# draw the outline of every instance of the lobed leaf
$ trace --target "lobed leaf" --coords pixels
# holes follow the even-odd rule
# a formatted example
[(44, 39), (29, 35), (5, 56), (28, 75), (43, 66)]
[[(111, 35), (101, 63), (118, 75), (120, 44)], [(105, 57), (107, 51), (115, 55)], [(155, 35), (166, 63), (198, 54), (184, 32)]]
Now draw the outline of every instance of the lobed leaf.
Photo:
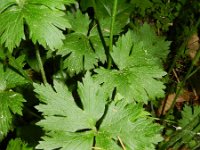
[(110, 106), (101, 126), (100, 127), (99, 133), (96, 137), (96, 147), (100, 147), (107, 150), (110, 150), (114, 148), (119, 149), (118, 142), (122, 147), (122, 143), (124, 145), (127, 150), (140, 150), (147, 149), (151, 150), (156, 149), (154, 145), (162, 140), (162, 137), (158, 134), (161, 130), (160, 126), (156, 124), (152, 124), (152, 120), (150, 119), (146, 119), (145, 117), (146, 115), (141, 106), (142, 105), (138, 105), (128, 104), (124, 101), (121, 101), (117, 102), (113, 102)]
[[(8, 67), (4, 67), (1, 63), (0, 65), (0, 91), (8, 90), (17, 86), (19, 86), (27, 83), (27, 82), (24, 78), (24, 77), (19, 74), (14, 70)], [(19, 60), (20, 58), (15, 61), (17, 62), (21, 61)]]
[(179, 126), (184, 127), (189, 124), (190, 124), (191, 121), (198, 116), (200, 116), (200, 110), (199, 106), (194, 106), (193, 108), (190, 106), (185, 105), (182, 112), (182, 120), (181, 118), (178, 122)]
[(64, 17), (65, 13), (58, 9), (64, 9), (64, 4), (74, 2), (71, 0), (66, 1), (62, 0), (57, 1), (47, 0), (43, 1), (39, 0), (34, 1), (28, 0), (26, 1), (14, 1), (16, 2), (11, 1), (2, 3), (4, 4), (0, 10), (0, 38), (1, 44), (5, 43), (5, 47), (6, 47), (12, 52), (13, 49), (19, 45), (22, 39), (25, 39), (24, 28), (24, 24), (28, 25), (30, 39), (35, 43), (37, 42), (43, 46), (48, 47), (53, 50), (61, 47), (63, 43), (62, 40), (66, 38), (61, 31), (71, 27), (67, 19)]
[[(90, 123), (87, 119), (87, 115), (86, 114), (81, 108), (77, 107), (77, 106), (71, 94), (66, 87), (62, 85), (55, 81), (54, 85), (55, 91), (52, 89), (50, 85), (40, 85), (34, 84), (35, 89), (36, 87), (35, 92), (39, 94), (39, 96), (40, 100), (44, 102), (44, 104), (41, 104), (36, 107), (40, 112), (43, 112), (44, 117), (45, 115), (45, 120), (40, 121), (38, 124), (42, 126), (46, 129), (50, 131), (54, 130), (55, 131), (61, 131), (59, 130), (74, 132), (78, 130), (90, 128)], [(63, 122), (59, 125), (58, 122)], [(77, 122), (78, 119), (81, 122)]]
[[(134, 32), (130, 31), (120, 37), (113, 48), (113, 52), (110, 53), (114, 61), (118, 68), (118, 70), (114, 69), (113, 70), (109, 70), (101, 68), (96, 69), (95, 71), (97, 74), (95, 77), (98, 82), (103, 84), (108, 93), (112, 93), (115, 87), (117, 92), (131, 101), (135, 100), (135, 101), (147, 103), (148, 99), (154, 100), (164, 96), (164, 92), (163, 90), (165, 87), (161, 81), (158, 81), (166, 74), (162, 68), (162, 61), (167, 57), (169, 42), (163, 43), (163, 54), (159, 54), (161, 49), (160, 45), (155, 43), (159, 43), (159, 41), (164, 42), (162, 38), (160, 40), (155, 34), (150, 27), (146, 24), (142, 27), (141, 27)], [(145, 37), (145, 35), (148, 31), (149, 36)], [(153, 40), (148, 41), (151, 36)]]
[(62, 54), (64, 56), (69, 55), (64, 61), (64, 68), (68, 68), (69, 71), (73, 73), (78, 73), (82, 71), (83, 70), (89, 70), (93, 68), (94, 68), (95, 65), (97, 65), (97, 57), (91, 47), (87, 37), (81, 34), (78, 34), (74, 33), (66, 36), (66, 39), (63, 46), (58, 52), (58, 54)]
[(23, 15), (20, 9), (15, 6), (13, 6), (13, 7), (4, 12), (0, 14), (0, 40), (1, 44), (5, 43), (5, 47), (7, 47), (10, 51), (14, 49), (17, 45), (18, 47), (22, 39), (25, 39), (24, 30), (24, 26)]
[[(108, 103), (106, 100), (105, 89), (94, 81), (94, 80), (87, 71), (82, 83), (78, 82), (78, 92), (81, 102), (83, 108), (80, 108), (75, 102), (67, 88), (63, 84), (56, 82), (54, 84), (54, 89), (49, 85), (41, 85), (35, 84), (35, 91), (38, 95), (41, 102), (36, 108), (43, 113), (44, 119), (38, 123), (46, 132), (46, 136), (44, 136), (37, 147), (39, 149), (59, 149), (68, 150), (75, 149), (73, 150), (86, 149), (123, 149), (119, 143), (119, 137), (122, 141), (128, 150), (134, 149), (138, 150), (145, 149), (155, 149), (154, 145), (163, 139), (159, 134), (161, 128), (159, 125), (151, 123), (153, 120), (148, 118), (149, 113), (145, 112), (141, 104), (133, 104), (121, 99), (120, 97), (114, 101)], [(106, 111), (104, 110), (107, 105)]]
[(169, 47), (171, 43), (170, 41), (166, 41), (164, 37), (155, 35), (155, 32), (151, 26), (146, 23), (144, 23), (143, 26), (139, 27), (137, 27), (133, 33), (133, 42), (136, 43), (140, 42), (141, 41), (143, 42), (143, 46), (145, 50), (146, 48), (149, 54), (150, 53), (153, 57), (154, 58), (159, 58), (160, 60), (159, 64), (162, 66), (162, 61), (165, 61), (168, 55), (169, 51)]
[[(105, 97), (102, 97), (103, 93), (103, 92), (98, 89), (98, 85), (96, 85), (89, 75), (86, 75), (84, 82), (83, 81), (84, 87), (80, 82), (79, 85), (78, 91), (81, 98), (81, 99), (83, 103), (83, 110), (77, 106), (71, 94), (66, 87), (62, 85), (57, 82), (56, 81), (54, 85), (55, 91), (48, 85), (47, 86), (35, 84), (35, 92), (39, 94), (39, 98), (46, 104), (41, 104), (35, 108), (42, 112), (45, 117), (45, 120), (39, 122), (39, 124), (50, 130), (64, 130), (74, 132), (78, 130), (89, 129), (94, 128), (95, 125), (99, 118), (103, 115), (105, 104)], [(62, 121), (63, 123), (59, 125), (53, 123), (59, 122)], [(96, 90), (92, 92), (91, 91), (93, 86)], [(97, 110), (97, 104), (99, 108)], [(101, 97), (96, 97), (99, 96)]]
[[(87, 30), (89, 30), (90, 21), (88, 16), (83, 14), (79, 11), (78, 11), (74, 14), (68, 14), (67, 16), (72, 26), (72, 29), (74, 32), (67, 35), (62, 48), (58, 50), (57, 54), (61, 54), (62, 56), (67, 58), (64, 61), (64, 68), (67, 68), (70, 73), (79, 73), (84, 70), (88, 70), (92, 69), (96, 66), (97, 66), (98, 59), (102, 61), (103, 62), (105, 62), (106, 57), (104, 52), (104, 48), (98, 34), (91, 33)], [(95, 30), (96, 32), (97, 28), (97, 27), (95, 26), (92, 31)]]

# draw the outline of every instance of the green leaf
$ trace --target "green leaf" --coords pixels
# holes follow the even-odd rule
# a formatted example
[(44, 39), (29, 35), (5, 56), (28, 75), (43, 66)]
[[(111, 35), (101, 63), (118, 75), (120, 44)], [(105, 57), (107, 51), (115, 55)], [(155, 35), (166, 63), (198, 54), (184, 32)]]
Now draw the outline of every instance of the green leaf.
[(151, 36), (154, 39), (158, 41), (164, 41), (157, 38), (150, 28), (146, 24), (145, 26), (140, 28), (135, 32), (128, 31), (126, 34), (119, 38), (111, 53), (113, 60), (117, 66), (118, 70), (112, 69), (114, 70), (108, 70), (101, 68), (94, 70), (97, 74), (95, 78), (100, 83), (104, 83), (104, 88), (108, 90), (106, 91), (111, 94), (115, 87), (118, 93), (130, 100), (135, 100), (135, 101), (147, 103), (148, 99), (154, 100), (164, 96), (164, 92), (163, 90), (165, 87), (162, 82), (158, 80), (162, 78), (166, 74), (161, 67), (162, 63), (162, 59), (166, 58), (168, 46), (162, 48), (165, 54), (159, 55), (156, 53), (160, 53), (160, 47), (155, 45), (154, 40), (148, 42), (149, 38), (142, 38), (146, 32), (144, 34), (145, 29), (148, 29), (148, 32), (152, 32), (149, 37)]
[(22, 95), (13, 91), (0, 91), (0, 142), (8, 132), (8, 131), (12, 129), (12, 123), (14, 115), (15, 114), (22, 115), (22, 110), (23, 102), (25, 102), (25, 101), (22, 96)]
[[(56, 92), (52, 89), (50, 85), (42, 86), (44, 85), (38, 85), (36, 84), (34, 85), (36, 89), (35, 90), (39, 95), (40, 100), (44, 103), (36, 107), (40, 112), (43, 112), (44, 117), (45, 115), (45, 120), (40, 121), (38, 124), (42, 126), (47, 130), (51, 130), (60, 131), (60, 130), (74, 132), (78, 130), (89, 128), (90, 128), (90, 123), (88, 122), (86, 113), (84, 113), (82, 109), (78, 107), (77, 106), (71, 94), (66, 87), (56, 82), (55, 81), (54, 86)], [(57, 124), (58, 122), (62, 122), (61, 124)], [(78, 119), (81, 122), (77, 122)]]
[(68, 68), (69, 71), (73, 73), (78, 73), (84, 70), (89, 70), (93, 68), (94, 68), (95, 65), (97, 65), (97, 57), (91, 47), (87, 37), (81, 34), (78, 34), (74, 33), (72, 34), (68, 34), (66, 37), (66, 39), (63, 46), (58, 52), (58, 54), (62, 54), (63, 56), (68, 55), (69, 55), (64, 61), (64, 68)]
[(114, 102), (110, 105), (107, 113), (100, 127), (99, 133), (96, 137), (96, 147), (99, 147), (103, 149), (110, 150), (114, 148), (119, 149), (118, 143), (124, 144), (127, 150), (140, 150), (147, 149), (151, 150), (155, 149), (155, 145), (153, 144), (156, 144), (162, 140), (162, 138), (158, 133), (160, 132), (161, 128), (158, 124), (153, 124), (151, 119), (149, 119), (145, 118), (148, 113), (145, 113), (145, 112), (141, 106), (141, 105), (128, 104), (123, 100), (124, 101), (120, 101)]
[[(4, 68), (2, 64), (0, 64), (0, 91), (9, 90), (7, 89), (13, 88), (20, 85), (26, 84), (27, 82), (24, 78), (24, 77), (20, 75), (12, 69), (8, 67)], [(4, 70), (5, 68), (5, 72)]]
[(76, 13), (71, 13), (67, 14), (67, 17), (71, 25), (71, 29), (77, 33), (82, 34), (86, 36), (87, 36), (89, 28), (89, 25), (91, 21), (90, 20), (88, 15), (86, 14), (82, 14), (81, 11), (78, 10)]
[(162, 66), (162, 61), (164, 61), (165, 61), (169, 52), (169, 47), (171, 43), (170, 41), (166, 41), (165, 38), (166, 37), (158, 36), (155, 33), (155, 32), (151, 26), (146, 23), (144, 23), (142, 27), (136, 27), (136, 29), (134, 31), (132, 36), (134, 44), (135, 43), (137, 43), (141, 41), (143, 42), (143, 46), (145, 50), (146, 48), (148, 52), (155, 58), (160, 58), (158, 59), (163, 60), (158, 63)]
[(33, 150), (33, 148), (28, 147), (26, 143), (21, 140), (20, 138), (18, 138), (10, 140), (8, 145), (6, 149), (7, 150)]
[(51, 49), (57, 49), (61, 47), (63, 43), (62, 40), (66, 39), (65, 38), (65, 37), (60, 29), (65, 30), (63, 29), (71, 27), (67, 20), (63, 17), (64, 15), (64, 13), (60, 11), (56, 10), (52, 11), (52, 10), (46, 7), (42, 6), (38, 7), (37, 5), (27, 5), (25, 11), (24, 9), (25, 19), (28, 25), (30, 33), (29, 32), (30, 37), (35, 44), (37, 42), (45, 47), (47, 46)]
[[(99, 85), (95, 83), (88, 72), (83, 80), (83, 83), (78, 83), (78, 92), (81, 99), (83, 105), (83, 109), (77, 106), (71, 94), (65, 86), (60, 83), (56, 82), (55, 81), (54, 86), (55, 92), (50, 85), (45, 85), (47, 86), (35, 84), (35, 91), (39, 96), (40, 100), (44, 103), (36, 107), (39, 111), (43, 112), (45, 119), (39, 122), (38, 124), (43, 127), (48, 131), (55, 131), (51, 134), (60, 134), (64, 135), (63, 139), (71, 136), (75, 138), (75, 139), (80, 138), (79, 134), (70, 134), (73, 132), (86, 129), (91, 129), (96, 130), (96, 123), (104, 113), (106, 99), (104, 95), (104, 91), (101, 90)], [(66, 143), (56, 147), (66, 147), (70, 149), (70, 143), (63, 142)], [(52, 140), (44, 142), (42, 143), (47, 143), (51, 141), (58, 141), (57, 136), (51, 136)], [(83, 141), (89, 138), (83, 134)]]
[(15, 6), (14, 6), (0, 14), (0, 40), (1, 44), (5, 43), (5, 47), (7, 47), (11, 52), (17, 45), (18, 47), (22, 39), (25, 39), (24, 31), (23, 16), (21, 11)]
[(182, 120), (181, 118), (178, 122), (179, 126), (184, 127), (189, 124), (191, 123), (191, 121), (199, 115), (200, 115), (200, 108), (199, 106), (195, 106), (192, 108), (191, 106), (185, 105), (182, 112)]
[[(159, 134), (161, 128), (157, 124), (153, 124), (151, 119), (147, 118), (148, 113), (143, 110), (142, 105), (128, 104), (126, 100), (117, 100), (111, 103), (106, 101), (107, 99), (104, 88), (95, 82), (88, 72), (83, 79), (82, 83), (78, 82), (78, 94), (80, 98), (82, 109), (76, 104), (74, 99), (69, 91), (63, 84), (56, 82), (54, 84), (54, 89), (49, 85), (42, 85), (34, 84), (35, 91), (38, 95), (41, 102), (36, 108), (43, 113), (44, 119), (37, 123), (46, 130), (46, 135), (37, 147), (40, 149), (55, 149), (59, 148), (65, 150), (78, 149), (93, 149), (91, 147), (105, 149), (122, 149), (118, 144), (119, 137), (123, 139), (123, 141), (128, 149), (136, 148), (136, 150), (143, 149), (150, 147), (150, 149), (154, 149), (154, 144), (162, 140)], [(108, 110), (104, 111), (107, 104)]]
[[(20, 76), (19, 75), (23, 77), (28, 81), (30, 79), (28, 73), (23, 69), (25, 64), (25, 55), (22, 55), (17, 58), (13, 57), (12, 55), (8, 55), (9, 67), (13, 69), (14, 72), (15, 70), (17, 74), (20, 74), (16, 76)], [(23, 81), (25, 80), (21, 78), (20, 80)]]
[(172, 147), (177, 149), (181, 147), (183, 146), (181, 145), (189, 145), (191, 141), (195, 141), (199, 142), (199, 136), (198, 134), (200, 130), (200, 121), (199, 123), (200, 111), (199, 106), (194, 106), (193, 108), (190, 106), (185, 105), (181, 113), (182, 115), (182, 119), (178, 120), (178, 124), (180, 129), (175, 132), (172, 134), (170, 136), (168, 141), (163, 143), (161, 147), (161, 149), (166, 149)]
[[(17, 45), (18, 47), (22, 39), (25, 39), (24, 30), (24, 24), (26, 23), (28, 27), (30, 39), (35, 43), (37, 42), (45, 47), (49, 47), (51, 49), (56, 49), (61, 47), (63, 43), (62, 41), (65, 37), (62, 32), (65, 28), (69, 28), (71, 27), (67, 19), (62, 16), (66, 15), (61, 11), (55, 8), (63, 7), (66, 2), (59, 0), (61, 1), (54, 1), (50, 0), (40, 1), (42, 0), (33, 1), (27, 0), (26, 2), (22, 1), (15, 1), (15, 4), (9, 5), (7, 4), (2, 8), (0, 16), (0, 38), (1, 44), (5, 43), (5, 45), (11, 52)], [(7, 10), (6, 7), (4, 7), (7, 6)], [(2, 10), (5, 9), (5, 11)]]
[(90, 78), (89, 74), (88, 72), (83, 80), (83, 83), (78, 82), (78, 93), (81, 98), (82, 104), (85, 111), (89, 116), (91, 118), (96, 122), (103, 114), (104, 112), (106, 100), (106, 96), (104, 90), (102, 90), (98, 84), (95, 84), (95, 83), (91, 77)]
[(63, 56), (68, 56), (64, 61), (64, 68), (68, 68), (68, 70), (72, 73), (78, 73), (84, 70), (88, 70), (93, 69), (97, 64), (99, 58), (102, 62), (104, 62), (106, 57), (105, 55), (103, 46), (101, 41), (99, 37), (99, 35), (96, 35), (92, 34), (92, 35), (88, 34), (90, 21), (88, 16), (87, 15), (83, 15), (80, 11), (78, 11), (74, 14), (68, 14), (68, 17), (70, 22), (72, 26), (72, 30), (76, 31), (75, 32), (67, 35), (62, 48), (58, 50), (57, 54), (61, 54)]
[[(2, 64), (0, 64), (0, 142), (4, 136), (8, 133), (8, 131), (12, 129), (12, 119), (13, 121), (14, 114), (22, 115), (22, 108), (23, 104), (21, 103), (25, 102), (21, 94), (15, 92), (11, 89), (17, 86), (23, 85), (27, 83), (27, 81), (20, 75), (14, 70), (12, 68), (6, 67), (4, 68)], [(21, 59), (16, 59), (16, 62), (19, 62), (20, 60)]]
[(149, 98), (153, 100), (157, 97), (162, 97), (164, 96), (164, 92), (163, 90), (165, 86), (164, 86), (162, 82), (158, 81), (154, 78), (162, 77), (166, 73), (157, 67), (147, 66), (143, 66), (145, 67), (134, 67), (129, 69), (125, 69), (120, 71), (116, 70), (107, 70), (102, 68), (100, 69), (96, 69), (95, 72), (97, 73), (96, 78), (100, 83), (104, 83), (104, 88), (108, 90), (106, 91), (111, 94), (113, 90), (116, 86), (117, 92), (118, 92), (123, 96), (127, 98), (131, 101), (135, 100), (135, 101), (147, 103), (147, 101)]

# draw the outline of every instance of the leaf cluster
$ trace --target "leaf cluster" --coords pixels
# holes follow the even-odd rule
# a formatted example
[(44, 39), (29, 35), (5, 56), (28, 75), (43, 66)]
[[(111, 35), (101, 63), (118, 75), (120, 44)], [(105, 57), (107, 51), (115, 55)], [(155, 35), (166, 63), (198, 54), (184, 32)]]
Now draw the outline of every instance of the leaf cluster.
[[(158, 146), (163, 139), (161, 133), (163, 128), (148, 111), (150, 105), (159, 103), (159, 99), (165, 97), (165, 84), (162, 78), (167, 75), (163, 64), (167, 61), (171, 42), (167, 41), (165, 37), (159, 36), (155, 33), (155, 28), (165, 31), (169, 28), (168, 23), (172, 22), (177, 15), (180, 6), (172, 7), (180, 2), (165, 3), (157, 0), (150, 1), (126, 0), (115, 0), (111, 1), (103, 0), (82, 0), (78, 1), (72, 0), (1, 0), (0, 5), (0, 143), (0, 149), (17, 150), (43, 149), (48, 150), (54, 149), (67, 150), (89, 150), (93, 149), (112, 150), (151, 150), (161, 147), (180, 146), (170, 141)], [(198, 108), (194, 107), (194, 114), (191, 113), (190, 107), (185, 107), (182, 114), (183, 118), (178, 123), (186, 133), (190, 131), (199, 132), (199, 123), (194, 124), (193, 128), (188, 128), (188, 120), (199, 116)], [(177, 140), (182, 140), (184, 144), (189, 140), (194, 138), (194, 136), (187, 137), (181, 133), (175, 136)], [(154, 20), (153, 26), (147, 23), (152, 16)], [(133, 22), (134, 15), (138, 16)], [(158, 17), (167, 17), (163, 20)], [(137, 25), (136, 20), (141, 23)]]

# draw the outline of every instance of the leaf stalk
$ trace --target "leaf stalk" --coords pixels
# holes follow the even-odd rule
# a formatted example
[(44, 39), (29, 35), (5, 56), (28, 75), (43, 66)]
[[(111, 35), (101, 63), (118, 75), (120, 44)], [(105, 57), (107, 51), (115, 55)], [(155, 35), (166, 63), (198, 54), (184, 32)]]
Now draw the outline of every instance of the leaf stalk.
[(42, 60), (41, 57), (38, 45), (37, 43), (35, 46), (36, 54), (36, 56), (39, 66), (41, 73), (41, 74), (43, 81), (44, 84), (47, 84), (46, 74), (45, 73)]
[(114, 3), (112, 13), (111, 20), (110, 31), (109, 46), (109, 51), (108, 56), (109, 54), (108, 59), (108, 67), (106, 68), (110, 69), (112, 64), (112, 59), (110, 54), (113, 50), (113, 37), (114, 25), (116, 16), (117, 8), (118, 0), (114, 0)]

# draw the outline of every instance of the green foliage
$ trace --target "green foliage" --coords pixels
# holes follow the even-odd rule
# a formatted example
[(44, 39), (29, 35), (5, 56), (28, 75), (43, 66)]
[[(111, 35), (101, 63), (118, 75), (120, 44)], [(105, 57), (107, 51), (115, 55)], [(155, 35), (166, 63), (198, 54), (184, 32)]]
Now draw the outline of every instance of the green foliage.
[(156, 26), (157, 29), (162, 31), (165, 32), (169, 30), (169, 27), (173, 26), (174, 19), (178, 16), (185, 2), (184, 1), (184, 0), (177, 1), (173, 1), (163, 0), (164, 1), (158, 0), (142, 0), (144, 1), (136, 0), (131, 0), (131, 4), (133, 5), (133, 8), (135, 11), (133, 15), (134, 19), (139, 21), (144, 20), (149, 20), (149, 22), (151, 22), (153, 21)]
[[(1, 0), (0, 5), (0, 149), (15, 150), (43, 149), (48, 150), (98, 150), (141, 150), (168, 149), (173, 147), (175, 150), (185, 146), (195, 149), (200, 147), (198, 143), (200, 129), (199, 122), (199, 107), (193, 107), (185, 106), (181, 113), (176, 113), (175, 109), (167, 114), (158, 118), (157, 108), (159, 107), (159, 100), (164, 97), (175, 88), (168, 81), (163, 82), (163, 77), (167, 75), (167, 68), (173, 69), (174, 65), (169, 58), (173, 58), (176, 53), (176, 46), (183, 42), (182, 50), (187, 44), (176, 37), (180, 32), (184, 32), (180, 36), (185, 38), (191, 30), (198, 29), (200, 22), (197, 17), (199, 13), (199, 3), (195, 1), (188, 1), (146, 0), (142, 1), (136, 0), (61, 0)], [(181, 88), (183, 88), (187, 78), (182, 75), (185, 70), (177, 75), (183, 80)], [(171, 47), (173, 51), (169, 51), (170, 43), (165, 39), (172, 40), (173, 45)], [(194, 60), (187, 74), (193, 71)], [(173, 132), (170, 126), (179, 130)], [(171, 78), (171, 71), (167, 77)], [(170, 90), (165, 88), (169, 86)]]
[(56, 49), (61, 47), (63, 43), (62, 41), (65, 37), (62, 32), (61, 29), (63, 30), (71, 27), (68, 21), (64, 16), (64, 12), (63, 12), (58, 9), (65, 8), (63, 2), (68, 3), (72, 1), (61, 1), (63, 0), (55, 1), (47, 0), (43, 1), (39, 0), (33, 1), (29, 0), (11, 1), (7, 1), (3, 0), (3, 5), (1, 9), (0, 20), (0, 31), (1, 39), (0, 37), (1, 45), (5, 43), (5, 47), (7, 47), (12, 52), (13, 48), (19, 45), (22, 39), (26, 40), (24, 30), (24, 24), (28, 25), (29, 34), (29, 38), (35, 43), (37, 42), (45, 47), (49, 47), (51, 49)]
[(0, 141), (5, 137), (3, 136), (7, 135), (8, 131), (12, 129), (12, 122), (15, 114), (22, 115), (22, 110), (23, 102), (25, 102), (25, 101), (22, 95), (18, 93), (13, 91), (12, 88), (22, 85), (26, 83), (26, 80), (21, 76), (9, 68), (5, 68), (6, 70), (5, 72), (4, 69), (3, 65), (0, 64)]
[[(100, 133), (96, 135), (96, 147), (99, 147), (105, 149), (121, 149), (117, 144), (116, 146), (116, 141), (120, 141), (122, 146), (122, 142), (124, 144), (126, 148), (131, 150), (132, 149), (138, 150), (143, 149), (155, 149), (155, 144), (161, 141), (162, 139), (160, 135), (156, 133), (160, 132), (161, 127), (155, 124), (152, 124), (152, 120), (147, 118), (148, 113), (143, 110), (140, 105), (127, 104), (124, 100), (122, 101), (118, 101), (111, 103), (108, 109), (106, 116), (103, 121), (98, 133)], [(140, 124), (142, 124), (145, 126), (140, 126)], [(114, 141), (110, 140), (113, 139)]]
[[(155, 79), (159, 79), (166, 74), (162, 69), (161, 64), (161, 59), (165, 59), (168, 52), (169, 42), (164, 42), (162, 38), (156, 37), (151, 28), (146, 24), (137, 30), (133, 32), (129, 31), (123, 36), (119, 38), (111, 53), (113, 60), (117, 66), (119, 70), (113, 69), (114, 70), (109, 70), (102, 68), (96, 69), (95, 72), (97, 73), (96, 78), (100, 83), (104, 83), (105, 89), (107, 89), (108, 93), (112, 93), (113, 89), (116, 88), (119, 93), (130, 100), (135, 100), (135, 101), (147, 103), (147, 99), (155, 100), (155, 98), (164, 97), (164, 90), (163, 92), (164, 87), (163, 83)], [(161, 50), (164, 52), (161, 54), (157, 54)], [(144, 79), (148, 79), (148, 82), (144, 81)], [(163, 43), (161, 48), (160, 43)], [(148, 34), (145, 34), (147, 30)]]
[(10, 140), (10, 141), (6, 149), (7, 150), (32, 150), (32, 148), (29, 148), (26, 143), (21, 140), (22, 139), (17, 138), (15, 139)]
[(5, 135), (7, 135), (8, 132), (11, 128), (12, 130), (12, 123), (14, 116), (14, 114), (22, 115), (22, 108), (23, 104), (21, 103), (25, 102), (25, 101), (21, 95), (15, 92), (11, 91), (3, 92), (5, 91), (0, 91), (0, 124), (0, 140), (2, 140), (3, 139)]
[[(63, 55), (61, 56), (69, 55), (64, 61), (64, 68), (68, 68), (69, 71), (73, 73), (78, 73), (82, 71), (83, 70), (88, 70), (93, 69), (96, 64), (97, 66), (98, 56), (98, 51), (96, 54), (93, 49), (93, 48), (90, 43), (92, 37), (94, 41), (95, 40), (99, 40), (99, 37), (95, 36), (92, 36), (88, 35), (89, 26), (90, 22), (89, 18), (87, 15), (83, 15), (79, 10), (75, 15), (71, 14), (68, 14), (69, 21), (71, 22), (72, 28), (74, 32), (67, 35), (63, 46), (57, 53)], [(99, 59), (105, 60), (105, 55), (103, 51), (101, 51), (99, 56), (102, 57)], [(81, 24), (81, 29), (80, 27)]]
[[(182, 113), (182, 119), (179, 120), (178, 123), (179, 126), (184, 127), (187, 127), (182, 129), (185, 134), (185, 136), (182, 136), (181, 143), (186, 145), (191, 148), (194, 148), (199, 141), (200, 136), (198, 134), (200, 131), (200, 126), (199, 121), (193, 121), (195, 120), (199, 120), (200, 116), (200, 107), (198, 106), (191, 107), (186, 105), (183, 110)], [(191, 122), (195, 122), (195, 124), (191, 124)], [(188, 124), (190, 127), (191, 128), (187, 128)], [(192, 144), (193, 143), (195, 144)]]
[(194, 106), (193, 108), (189, 106), (186, 105), (183, 110), (182, 113), (182, 120), (181, 118), (178, 122), (179, 126), (184, 127), (197, 117), (200, 115), (200, 110), (199, 106)]
[[(152, 119), (147, 118), (148, 113), (144, 111), (140, 104), (139, 105), (128, 103), (124, 100), (117, 100), (110, 103), (106, 101), (105, 90), (93, 80), (89, 73), (86, 73), (82, 83), (78, 82), (78, 93), (81, 99), (82, 109), (75, 102), (71, 94), (65, 86), (58, 82), (54, 82), (54, 86), (55, 92), (50, 85), (41, 85), (35, 84), (35, 91), (43, 103), (36, 107), (44, 116), (44, 120), (41, 120), (38, 124), (43, 127), (46, 131), (47, 136), (43, 137), (43, 141), (36, 147), (42, 149), (53, 149), (57, 148), (68, 149), (90, 149), (93, 147), (104, 149), (121, 149), (117, 142), (121, 139), (128, 149), (136, 149), (136, 150), (148, 148), (153, 150), (155, 144), (162, 140), (159, 134), (161, 127), (152, 123)], [(99, 119), (103, 119), (103, 122), (98, 125)], [(105, 112), (105, 106), (108, 105), (108, 110)], [(95, 136), (95, 145), (93, 145), (94, 141), (93, 142)], [(144, 126), (140, 126), (140, 124), (144, 124)]]
[[(104, 36), (108, 36), (110, 33), (110, 28), (111, 20), (113, 5), (114, 1), (100, 0), (93, 1), (87, 2), (87, 0), (81, 0), (80, 4), (83, 10), (85, 10), (89, 7), (93, 7), (95, 10), (95, 14), (100, 24), (102, 32)], [(114, 34), (119, 34), (122, 30), (123, 27), (128, 24), (129, 20), (129, 16), (131, 11), (132, 11), (132, 8), (130, 4), (125, 1), (127, 0), (121, 0), (119, 1), (118, 2), (118, 7), (116, 16), (117, 18), (114, 25)]]
[(198, 134), (200, 130), (199, 118), (200, 116), (199, 106), (194, 106), (193, 108), (189, 106), (186, 105), (183, 110), (181, 114), (182, 114), (182, 119), (178, 120), (179, 129), (177, 131), (170, 135), (170, 137), (168, 141), (162, 145), (161, 149), (166, 149), (170, 147), (172, 147), (175, 149), (177, 149), (185, 145), (190, 148), (192, 149), (196, 149), (195, 146), (199, 147), (199, 145), (197, 144), (199, 141), (199, 136)]

